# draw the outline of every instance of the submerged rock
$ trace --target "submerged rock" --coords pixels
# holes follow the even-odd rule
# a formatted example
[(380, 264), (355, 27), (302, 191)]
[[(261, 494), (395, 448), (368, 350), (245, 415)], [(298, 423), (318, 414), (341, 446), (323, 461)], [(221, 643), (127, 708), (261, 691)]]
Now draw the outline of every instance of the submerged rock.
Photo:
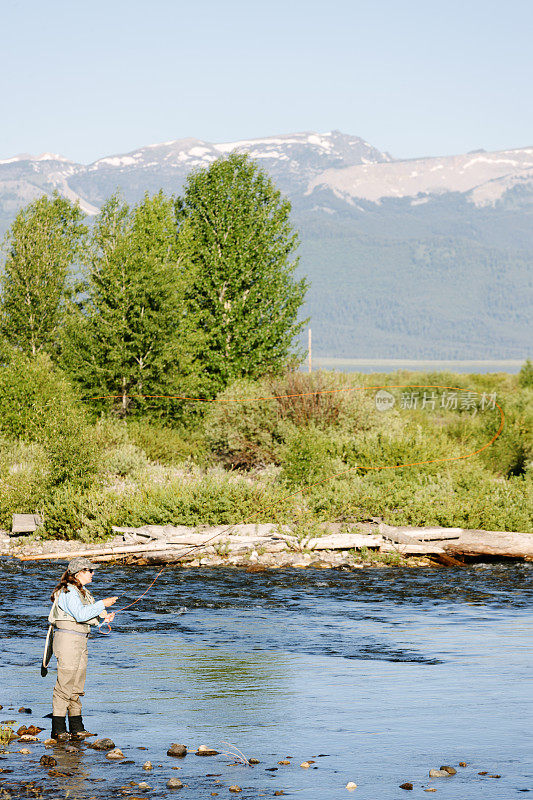
[(96, 739), (95, 741), (88, 745), (91, 749), (102, 750), (111, 750), (115, 747), (115, 743), (109, 738), (104, 738), (100, 739)]
[(57, 765), (57, 760), (51, 756), (45, 755), (44, 755), (39, 759), (39, 764), (43, 767), (47, 768), (51, 768)]
[(187, 749), (185, 745), (180, 744), (176, 743), (172, 743), (167, 751), (167, 756), (179, 757), (183, 757), (187, 755)]
[(201, 756), (211, 756), (219, 754), (219, 751), (217, 751), (204, 745), (199, 745), (197, 752), (196, 750), (196, 755)]
[(106, 758), (112, 760), (120, 760), (124, 758), (124, 754), (123, 753), (119, 748), (115, 748), (106, 754)]
[(443, 770), (447, 772), (451, 775), (453, 775), (457, 773), (457, 771), (454, 767), (446, 765), (440, 767), (441, 772)]

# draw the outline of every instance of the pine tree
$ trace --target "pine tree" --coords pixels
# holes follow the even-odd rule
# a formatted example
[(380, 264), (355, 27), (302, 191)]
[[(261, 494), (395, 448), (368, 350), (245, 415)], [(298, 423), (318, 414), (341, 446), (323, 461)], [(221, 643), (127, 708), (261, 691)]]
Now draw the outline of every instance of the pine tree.
[[(161, 192), (151, 198), (147, 195), (139, 205), (131, 209), (116, 194), (105, 203), (96, 221), (91, 237), (87, 278), (77, 304), (71, 305), (63, 342), (62, 363), (73, 378), (92, 396), (119, 395), (119, 412), (124, 415), (134, 409), (161, 407), (169, 409), (177, 404), (132, 399), (132, 395), (186, 394), (190, 387), (191, 359), (185, 346), (187, 327), (184, 317), (176, 244), (176, 223), (174, 203)], [(109, 409), (109, 401), (99, 404)]]
[(236, 378), (245, 376), (254, 377), (283, 368), (290, 358), (293, 339), (307, 320), (298, 322), (297, 317), (307, 289), (307, 280), (294, 281), (293, 275), (299, 261), (294, 256), (299, 239), (290, 222), (290, 202), (282, 197), (269, 177), (247, 155), (234, 153), (212, 163), (208, 168), (189, 174), (183, 198), (178, 205), (179, 230), (178, 247), (184, 265), (187, 308), (198, 329), (205, 331), (207, 338), (202, 356), (205, 373), (211, 381), (213, 390), (218, 390)]
[(55, 193), (53, 197), (42, 196), (19, 212), (5, 239), (7, 257), (1, 281), (2, 295), (0, 303), (0, 332), (8, 343), (32, 357), (43, 350), (54, 351), (63, 314), (69, 271), (79, 255), (86, 230), (82, 222), (84, 216), (79, 207)]

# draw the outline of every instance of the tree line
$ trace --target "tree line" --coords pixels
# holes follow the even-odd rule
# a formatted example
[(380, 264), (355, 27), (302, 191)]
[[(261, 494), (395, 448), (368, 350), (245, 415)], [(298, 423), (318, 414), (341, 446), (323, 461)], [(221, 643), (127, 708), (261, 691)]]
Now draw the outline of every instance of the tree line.
[[(45, 352), (89, 398), (113, 395), (121, 415), (146, 410), (148, 402), (139, 395), (173, 395), (212, 398), (233, 380), (276, 372), (303, 357), (293, 348), (293, 340), (307, 320), (297, 320), (308, 286), (306, 279), (296, 280), (298, 236), (290, 221), (290, 203), (276, 188), (271, 179), (247, 155), (234, 153), (190, 174), (181, 196), (167, 196), (161, 191), (130, 207), (118, 192), (108, 199), (91, 225), (77, 205), (58, 195), (40, 197), (20, 211), (5, 238), (6, 258), (0, 285), (0, 331), (3, 361), (15, 350), (31, 358)], [(150, 400), (150, 409), (168, 413), (184, 406), (162, 397)]]

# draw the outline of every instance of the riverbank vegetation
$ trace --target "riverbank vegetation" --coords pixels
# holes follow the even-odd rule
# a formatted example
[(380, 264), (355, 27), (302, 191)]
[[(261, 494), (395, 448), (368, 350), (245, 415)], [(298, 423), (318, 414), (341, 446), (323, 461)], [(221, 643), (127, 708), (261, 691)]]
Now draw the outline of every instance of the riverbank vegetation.
[(293, 348), (294, 338), (306, 321), (298, 317), (308, 284), (295, 278), (297, 237), (289, 222), (290, 207), (263, 172), (245, 156), (233, 154), (190, 176), (182, 197), (167, 198), (161, 191), (130, 209), (117, 194), (105, 202), (92, 227), (67, 200), (41, 198), (22, 211), (8, 235), (0, 307), (0, 527), (9, 528), (12, 513), (39, 513), (45, 523), (40, 535), (65, 539), (104, 540), (114, 525), (173, 524), (191, 525), (273, 521), (290, 524), (296, 532), (318, 531), (321, 521), (356, 522), (378, 517), (389, 523), (525, 531), (533, 530), (533, 368), (528, 361), (519, 374), (456, 375), (451, 373), (342, 374), (298, 371), (304, 355)]

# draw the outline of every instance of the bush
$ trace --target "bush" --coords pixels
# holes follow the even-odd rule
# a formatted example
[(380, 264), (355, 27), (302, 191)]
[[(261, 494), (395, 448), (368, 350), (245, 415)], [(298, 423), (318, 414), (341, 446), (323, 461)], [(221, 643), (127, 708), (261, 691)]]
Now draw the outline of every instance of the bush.
[(217, 458), (227, 467), (248, 469), (273, 463), (280, 463), (280, 446), (294, 437), (294, 430), (310, 427), (317, 430), (353, 435), (359, 431), (371, 430), (383, 423), (369, 392), (355, 390), (347, 375), (316, 373), (309, 375), (289, 371), (283, 378), (266, 378), (260, 381), (239, 380), (235, 382), (217, 397), (217, 401), (208, 411), (204, 425), (206, 440)]
[(520, 387), (525, 388), (533, 388), (533, 365), (530, 359), (527, 359), (520, 371), (518, 377), (518, 383)]
[(44, 498), (49, 484), (49, 478), (46, 454), (43, 447), (35, 443), (31, 444), (12, 441), (0, 435), (0, 525), (10, 530), (12, 514), (17, 513), (37, 513), (40, 504)]
[(208, 458), (208, 449), (202, 431), (194, 427), (190, 429), (178, 429), (142, 420), (133, 419), (128, 421), (127, 428), (127, 437), (136, 445), (143, 450), (151, 461), (169, 465), (179, 464), (189, 460), (199, 464), (205, 464)]
[(9, 360), (0, 367), (0, 431), (11, 438), (42, 444), (47, 456), (49, 481), (52, 486), (67, 481), (73, 481), (83, 485), (90, 483), (98, 469), (99, 457), (96, 439), (88, 424), (85, 410), (77, 398), (71, 386), (61, 372), (54, 368), (48, 356), (42, 354), (31, 360), (14, 350), (9, 353)]

